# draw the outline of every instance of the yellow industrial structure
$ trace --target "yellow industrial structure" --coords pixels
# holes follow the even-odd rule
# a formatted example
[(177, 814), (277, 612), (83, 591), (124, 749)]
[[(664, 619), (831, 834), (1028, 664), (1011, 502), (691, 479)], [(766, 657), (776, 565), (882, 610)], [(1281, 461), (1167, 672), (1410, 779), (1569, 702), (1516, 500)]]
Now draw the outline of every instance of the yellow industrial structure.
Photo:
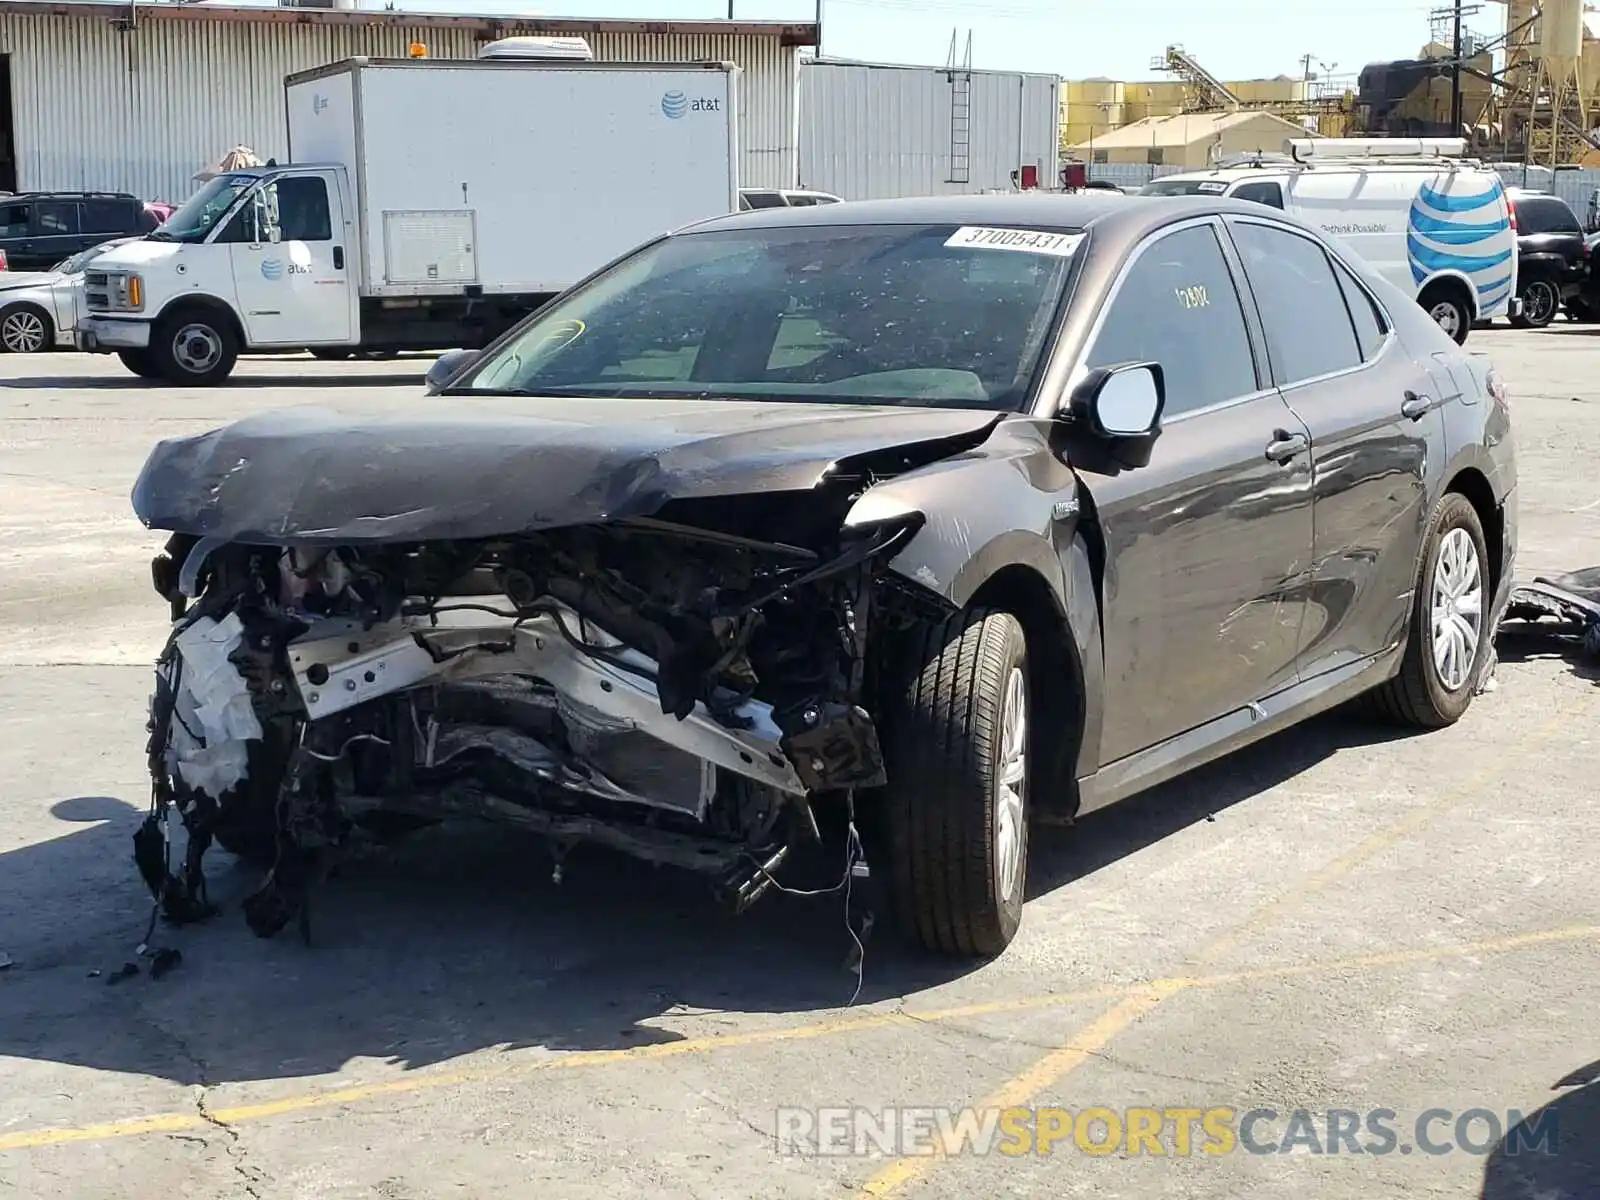
[[(1092, 147), (1096, 161), (1154, 161), (1134, 154), (1140, 146), (1178, 152), (1178, 158), (1166, 155), (1167, 161), (1190, 161), (1198, 144), (1202, 166), (1207, 148), (1219, 145), (1227, 153), (1264, 148), (1279, 151), (1284, 136), (1304, 136), (1307, 131), (1339, 137), (1348, 132), (1354, 105), (1351, 93), (1326, 94), (1325, 87), (1310, 76), (1264, 78), (1225, 82), (1211, 75), (1180, 46), (1173, 45), (1152, 66), (1177, 78), (1141, 81), (1094, 79), (1068, 82), (1064, 87), (1060, 125), (1063, 152), (1089, 161)], [(1258, 136), (1269, 138), (1267, 146), (1259, 147), (1251, 140)], [(1227, 121), (1201, 120), (1221, 117), (1248, 118)], [(1172, 120), (1180, 116), (1195, 118), (1181, 122)]]
[(1266, 111), (1237, 110), (1232, 112), (1186, 113), (1143, 118), (1066, 147), (1068, 158), (1090, 163), (1131, 163), (1202, 169), (1224, 156), (1259, 152), (1281, 153), (1286, 139), (1307, 136), (1306, 127)]
[(1579, 164), (1600, 166), (1600, 140), (1592, 132), (1600, 117), (1600, 43), (1588, 34), (1583, 13), (1596, 9), (1580, 0), (1502, 0), (1506, 8), (1504, 67), (1499, 76), (1504, 89), (1492, 99), (1481, 119), (1498, 129), (1505, 152), (1539, 165)]

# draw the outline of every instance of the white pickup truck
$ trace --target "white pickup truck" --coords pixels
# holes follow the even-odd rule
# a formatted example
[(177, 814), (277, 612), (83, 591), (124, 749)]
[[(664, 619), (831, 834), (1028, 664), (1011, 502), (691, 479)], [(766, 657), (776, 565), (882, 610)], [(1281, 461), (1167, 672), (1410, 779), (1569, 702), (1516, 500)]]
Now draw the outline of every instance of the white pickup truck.
[(549, 299), (628, 250), (664, 232), (739, 207), (735, 67), (727, 65), (353, 58), (285, 79), (291, 163), (227, 172), (208, 182), (151, 235), (105, 253), (84, 277), (76, 339), (79, 350), (118, 354), (129, 369), (149, 379), (213, 385), (229, 377), (240, 352), (304, 350), (331, 358), (353, 352), (479, 348)]

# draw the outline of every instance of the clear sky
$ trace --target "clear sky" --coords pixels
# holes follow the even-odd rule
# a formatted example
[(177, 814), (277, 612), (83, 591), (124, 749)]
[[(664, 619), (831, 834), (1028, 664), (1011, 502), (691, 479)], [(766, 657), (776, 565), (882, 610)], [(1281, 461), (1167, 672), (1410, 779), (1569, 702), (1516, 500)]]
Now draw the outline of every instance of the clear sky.
[[(1068, 77), (1151, 78), (1150, 62), (1169, 44), (1181, 44), (1215, 75), (1232, 79), (1300, 73), (1302, 57), (1308, 53), (1336, 68), (1324, 74), (1353, 75), (1369, 62), (1414, 56), (1429, 38), (1428, 14), (1446, 0), (1168, 0), (821, 0), (825, 54), (882, 61), (943, 64), (955, 29), (963, 45), (970, 29), (975, 67), (1044, 71)], [(590, 17), (726, 18), (729, 0), (562, 0), (552, 6), (531, 7), (513, 0), (395, 0), (405, 10)], [(735, 17), (812, 19), (817, 0), (733, 0)], [(1486, 1), (1466, 23), (1480, 33), (1498, 35), (1504, 26), (1504, 6)], [(361, 0), (361, 7), (382, 7), (378, 0)]]

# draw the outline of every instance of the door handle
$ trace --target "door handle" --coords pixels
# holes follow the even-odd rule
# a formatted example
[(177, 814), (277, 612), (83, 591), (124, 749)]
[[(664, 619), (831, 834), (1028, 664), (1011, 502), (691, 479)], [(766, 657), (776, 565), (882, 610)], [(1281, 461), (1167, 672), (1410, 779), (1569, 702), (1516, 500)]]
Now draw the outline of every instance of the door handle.
[(1408, 390), (1405, 394), (1400, 410), (1402, 416), (1414, 421), (1419, 420), (1433, 409), (1434, 405), (1429, 398)]
[(1281, 429), (1274, 431), (1274, 439), (1266, 445), (1265, 455), (1268, 459), (1281, 464), (1286, 463), (1309, 448), (1310, 443), (1308, 437), (1301, 433), (1290, 433)]
[(334, 269), (339, 270), (344, 270), (344, 252), (342, 246), (334, 246), (332, 249), (332, 261)]

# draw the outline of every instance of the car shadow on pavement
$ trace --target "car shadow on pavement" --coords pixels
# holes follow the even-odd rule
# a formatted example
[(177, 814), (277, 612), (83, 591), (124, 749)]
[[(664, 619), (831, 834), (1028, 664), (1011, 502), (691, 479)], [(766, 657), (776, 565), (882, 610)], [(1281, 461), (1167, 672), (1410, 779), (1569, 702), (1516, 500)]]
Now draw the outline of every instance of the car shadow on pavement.
[[(218, 387), (224, 390), (243, 388), (370, 387), (423, 385), (426, 372), (374, 374), (334, 374), (314, 375), (286, 371), (281, 374), (239, 374), (231, 376)], [(0, 379), (0, 389), (29, 390), (166, 390), (172, 386), (130, 375), (109, 377), (102, 376), (84, 377), (66, 376)]]
[(1163, 785), (1090, 814), (1073, 826), (1035, 828), (1029, 874), (1029, 899), (1038, 898), (1154, 844), (1195, 823), (1211, 819), (1232, 806), (1283, 783), (1339, 751), (1411, 737), (1407, 731), (1372, 722), (1348, 706), (1286, 730)]
[[(194, 1085), (312, 1077), (343, 1071), (355, 1060), (378, 1060), (409, 1070), (492, 1049), (613, 1050), (682, 1039), (654, 1021), (688, 1022), (693, 1033), (725, 1032), (727, 1020), (695, 1023), (696, 1010), (776, 1015), (781, 1025), (812, 1020), (849, 1004), (856, 989), (842, 894), (811, 898), (771, 895), (742, 917), (723, 910), (694, 876), (652, 870), (599, 851), (568, 855), (559, 887), (542, 842), (499, 827), (426, 830), (397, 845), (361, 851), (317, 894), (311, 947), (289, 931), (263, 942), (245, 928), (239, 905), (262, 876), (216, 848), (205, 860), (216, 916), (196, 926), (158, 926), (154, 943), (181, 950), (182, 962), (157, 979), (137, 953), (151, 908), (131, 858), (131, 836), (144, 812), (126, 801), (86, 796), (56, 803), (52, 815), (82, 824), (71, 834), (0, 854), (0, 946), (15, 962), (0, 974), (0, 1057), (55, 1063)], [(867, 941), (861, 1003), (897, 997), (937, 985), (974, 968), (891, 952), (881, 931)], [(141, 966), (139, 974), (112, 981), (129, 960)]]
[(1586, 653), (1578, 639), (1552, 635), (1534, 626), (1524, 629), (1502, 628), (1497, 639), (1497, 648), (1501, 662), (1515, 664), (1545, 661), (1560, 662), (1577, 678), (1593, 682), (1600, 682), (1600, 663)]
[(1526, 1115), (1521, 1125), (1511, 1129), (1489, 1153), (1480, 1200), (1525, 1200), (1548, 1197), (1552, 1200), (1583, 1200), (1600, 1194), (1600, 1062), (1593, 1063), (1557, 1081), (1553, 1088), (1563, 1094), (1534, 1112)]
[[(569, 854), (558, 886), (542, 842), (503, 827), (465, 826), (424, 831), (394, 846), (364, 848), (317, 894), (310, 947), (289, 931), (264, 942), (246, 930), (239, 906), (262, 876), (216, 848), (207, 857), (207, 874), (219, 914), (196, 926), (157, 928), (155, 943), (181, 950), (182, 963), (157, 980), (137, 953), (151, 908), (131, 859), (131, 837), (143, 810), (120, 799), (86, 797), (57, 802), (51, 814), (81, 827), (68, 835), (0, 854), (0, 947), (16, 960), (0, 977), (0, 1055), (195, 1084), (315, 1077), (340, 1072), (357, 1060), (379, 1060), (411, 1070), (491, 1049), (612, 1050), (682, 1039), (658, 1020), (708, 1034), (727, 1029), (726, 1019), (695, 1020), (696, 1010), (742, 1012), (741, 1030), (770, 1016), (785, 1024), (808, 1021), (849, 1005), (857, 987), (843, 893), (806, 897), (771, 894), (741, 917), (719, 907), (696, 876), (646, 867), (599, 850)], [(1393, 731), (1331, 714), (1089, 818), (1072, 831), (1040, 829), (1032, 860), (1035, 894), (1056, 889), (1292, 776), (1337, 750), (1394, 736)], [(897, 999), (958, 978), (980, 965), (919, 956), (898, 948), (882, 911), (865, 950), (860, 1002)], [(852, 910), (858, 918), (873, 896), (871, 883), (853, 889)], [(128, 960), (140, 973), (111, 983)]]

